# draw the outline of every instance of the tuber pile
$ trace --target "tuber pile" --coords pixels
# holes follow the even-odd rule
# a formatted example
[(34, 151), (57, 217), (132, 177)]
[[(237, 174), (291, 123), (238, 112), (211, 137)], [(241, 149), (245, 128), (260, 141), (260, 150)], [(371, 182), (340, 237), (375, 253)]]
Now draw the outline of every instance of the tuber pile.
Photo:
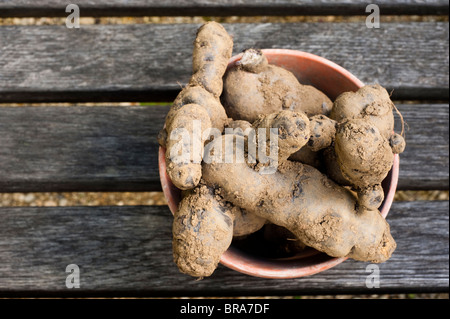
[(228, 249), (232, 242), (262, 232), (268, 246), (276, 242), (283, 246), (281, 250), (295, 253), (309, 246), (332, 257), (348, 257), (356, 260), (380, 263), (389, 259), (396, 247), (389, 225), (378, 210), (384, 199), (382, 183), (391, 169), (395, 155), (405, 151), (405, 141), (402, 134), (394, 133), (394, 105), (387, 91), (380, 85), (367, 85), (354, 92), (344, 92), (333, 101), (315, 87), (300, 83), (289, 70), (270, 64), (262, 50), (254, 49), (245, 50), (237, 64), (228, 66), (233, 47), (233, 40), (221, 24), (209, 21), (199, 28), (194, 43), (192, 77), (176, 98), (166, 118), (165, 125), (158, 137), (159, 144), (164, 148), (167, 173), (174, 185), (184, 191), (173, 221), (173, 252), (174, 260), (180, 271), (195, 277), (209, 277), (216, 269), (223, 253)]

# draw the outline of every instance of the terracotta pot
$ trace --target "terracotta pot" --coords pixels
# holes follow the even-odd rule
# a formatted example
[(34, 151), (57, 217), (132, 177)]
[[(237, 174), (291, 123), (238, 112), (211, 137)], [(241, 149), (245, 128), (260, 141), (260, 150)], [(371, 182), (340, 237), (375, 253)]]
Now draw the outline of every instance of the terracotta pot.
[[(270, 63), (283, 67), (294, 73), (301, 83), (311, 85), (326, 93), (332, 101), (340, 94), (347, 91), (354, 91), (365, 85), (349, 72), (338, 65), (324, 58), (306, 52), (282, 49), (267, 49), (263, 51)], [(220, 263), (227, 267), (249, 275), (267, 278), (296, 278), (315, 274), (331, 268), (345, 261), (348, 258), (336, 258), (330, 257), (313, 249), (307, 249), (302, 253), (290, 258), (272, 259), (255, 256), (237, 248), (233, 245), (222, 255)], [(166, 172), (165, 159), (165, 148), (159, 148), (159, 169), (162, 188), (172, 214), (176, 211), (182, 193), (172, 183)], [(385, 198), (380, 210), (382, 216), (386, 217), (392, 204), (398, 181), (399, 167), (399, 156), (395, 155), (392, 169), (382, 184), (385, 194)], [(228, 68), (232, 66), (241, 58), (241, 54), (231, 58)]]

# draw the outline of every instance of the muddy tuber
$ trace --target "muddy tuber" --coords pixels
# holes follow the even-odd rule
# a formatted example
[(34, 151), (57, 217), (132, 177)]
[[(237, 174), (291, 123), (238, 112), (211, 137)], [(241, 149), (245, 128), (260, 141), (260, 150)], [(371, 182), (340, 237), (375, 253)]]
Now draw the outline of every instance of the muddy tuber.
[[(209, 22), (199, 28), (194, 42), (193, 57), (193, 74), (188, 84), (179, 94), (173, 104), (166, 118), (165, 126), (158, 136), (159, 144), (167, 149), (166, 156), (166, 162), (167, 172), (175, 186), (184, 190), (193, 188), (199, 183), (201, 176), (201, 161), (203, 153), (203, 148), (206, 138), (200, 134), (193, 134), (192, 120), (197, 120), (201, 122), (201, 132), (209, 128), (215, 128), (222, 131), (228, 118), (220, 101), (223, 85), (222, 79), (232, 53), (233, 41), (222, 25), (215, 22)], [(193, 141), (186, 141), (187, 150), (183, 149), (185, 156), (176, 151), (171, 151), (172, 147), (182, 138), (182, 132), (187, 132), (189, 137), (193, 137)], [(186, 110), (187, 106), (191, 109)]]

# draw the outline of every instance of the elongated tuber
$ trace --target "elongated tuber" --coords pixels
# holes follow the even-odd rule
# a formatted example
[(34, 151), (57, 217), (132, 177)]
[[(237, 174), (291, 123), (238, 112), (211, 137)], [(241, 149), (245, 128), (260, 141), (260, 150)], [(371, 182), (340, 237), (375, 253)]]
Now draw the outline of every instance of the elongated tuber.
[[(357, 200), (352, 193), (334, 183), (316, 169), (306, 165), (287, 161), (279, 164), (278, 171), (273, 174), (261, 174), (250, 168), (247, 163), (236, 163), (230, 164), (219, 161), (204, 165), (203, 177), (208, 184), (221, 189), (222, 196), (233, 204), (262, 217), (277, 225), (284, 227), (293, 233), (302, 242), (311, 247), (335, 257), (349, 257), (359, 260), (374, 262), (383, 262), (390, 257), (396, 246), (395, 242), (390, 234), (389, 226), (377, 210), (368, 210), (364, 208), (358, 208)], [(233, 143), (227, 134), (220, 143)]]
[(177, 212), (174, 216), (173, 227), (173, 250), (174, 260), (181, 272), (197, 277), (202, 277), (211, 275), (218, 265), (221, 256), (228, 248), (231, 243), (233, 235), (233, 217), (229, 208), (223, 203), (217, 200), (213, 190), (205, 186), (200, 185), (194, 189), (189, 191), (180, 202)]
[(216, 269), (222, 255), (230, 246), (233, 236), (243, 236), (257, 231), (266, 223), (265, 219), (257, 215), (251, 214), (225, 201), (214, 189), (200, 183), (197, 187), (187, 192), (180, 203), (177, 211), (174, 215), (173, 228), (173, 254), (175, 263), (182, 272), (196, 277), (203, 277), (210, 276)]
[[(219, 98), (223, 88), (222, 78), (224, 74), (229, 60), (231, 56), (233, 43), (231, 38), (223, 27), (215, 22), (209, 22), (199, 28), (194, 44), (193, 57), (193, 74), (187, 86), (180, 92), (166, 118), (165, 128), (161, 132), (158, 139), (161, 146), (166, 147), (166, 162), (167, 172), (175, 186), (184, 190), (193, 188), (199, 183), (201, 176), (201, 161), (203, 154), (203, 145), (207, 138), (201, 135), (207, 128), (215, 128), (222, 132), (227, 120), (227, 116)], [(181, 158), (178, 153), (170, 153), (175, 144), (179, 149), (184, 143), (184, 154)], [(199, 133), (194, 134), (193, 118), (199, 121)], [(188, 111), (184, 110), (187, 105), (190, 109)]]

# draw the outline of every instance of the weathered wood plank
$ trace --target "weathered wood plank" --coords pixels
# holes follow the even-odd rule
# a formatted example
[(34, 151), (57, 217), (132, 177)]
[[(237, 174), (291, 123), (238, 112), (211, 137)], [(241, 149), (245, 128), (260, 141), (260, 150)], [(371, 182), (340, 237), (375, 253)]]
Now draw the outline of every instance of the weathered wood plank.
[[(64, 26), (0, 26), (0, 102), (97, 101), (172, 101), (181, 86), (188, 82), (191, 72), (192, 43), (198, 24), (154, 25), (97, 25), (83, 26), (79, 29), (69, 29)], [(234, 52), (237, 53), (248, 47), (292, 49), (306, 51), (322, 56), (339, 64), (367, 83), (378, 82), (390, 90), (394, 90), (393, 99), (408, 99), (446, 100), (449, 96), (449, 69), (448, 22), (436, 23), (383, 23), (380, 29), (369, 29), (362, 23), (228, 24), (224, 25), (235, 40)]]
[[(71, 107), (67, 108), (55, 107), (0, 107), (0, 192), (57, 191), (149, 191), (160, 190), (157, 155), (158, 149), (156, 138), (158, 132), (163, 126), (164, 119), (169, 109), (168, 105), (143, 107)], [(409, 128), (406, 133), (408, 147), (400, 157), (400, 168), (399, 189), (449, 189), (449, 174), (448, 105), (398, 105)]]
[[(449, 134), (448, 130), (449, 120), (449, 110), (448, 105), (412, 105), (399, 105), (398, 107), (403, 116), (405, 123), (405, 134), (407, 146), (405, 152), (400, 155), (400, 174), (398, 188), (403, 189), (417, 190), (426, 189), (436, 189), (449, 190)], [(396, 113), (396, 131), (401, 132), (401, 121)]]
[[(72, 294), (87, 295), (155, 295), (159, 296), (176, 295), (285, 295), (359, 293), (367, 294), (405, 292), (429, 292), (448, 291), (449, 283), (448, 201), (431, 202), (395, 202), (387, 219), (398, 245), (397, 250), (389, 261), (380, 265), (380, 288), (367, 288), (365, 282), (370, 272), (366, 271), (367, 263), (348, 260), (341, 264), (324, 272), (312, 276), (287, 280), (274, 280), (251, 277), (228, 269), (222, 266), (209, 278), (199, 281), (180, 273), (172, 261), (171, 242), (171, 214), (166, 206), (130, 207), (0, 208), (0, 295), (55, 295), (60, 296)], [(65, 283), (67, 274), (65, 270), (70, 263), (80, 266), (80, 288), (67, 289)]]
[[(303, 0), (299, 1), (289, 0), (273, 0), (269, 2), (261, 0), (254, 1), (230, 0), (223, 1), (205, 0), (172, 0), (168, 1), (144, 0), (121, 1), (117, 0), (77, 0), (77, 4), (80, 8), (81, 13), (85, 16), (230, 16), (234, 15), (243, 16), (250, 16), (265, 15), (269, 16), (284, 15), (366, 15), (365, 9), (368, 4), (368, 1), (360, 1), (340, 0), (336, 1), (328, 0)], [(67, 3), (56, 0), (49, 0), (37, 2), (30, 0), (0, 1), (0, 17), (15, 17), (30, 16), (34, 17), (47, 16), (66, 16), (65, 8)], [(412, 1), (407, 0), (375, 0), (370, 2), (379, 6), (382, 14), (412, 14), (416, 15), (437, 14), (447, 14), (449, 5), (447, 1), (443, 0)]]
[(162, 128), (169, 107), (104, 107), (94, 108), (74, 107), (68, 108), (52, 107), (0, 108), (0, 164), (0, 190), (5, 191), (18, 191), (83, 190), (90, 191), (101, 190), (160, 190), (157, 155), (158, 149), (156, 138), (158, 131)]

